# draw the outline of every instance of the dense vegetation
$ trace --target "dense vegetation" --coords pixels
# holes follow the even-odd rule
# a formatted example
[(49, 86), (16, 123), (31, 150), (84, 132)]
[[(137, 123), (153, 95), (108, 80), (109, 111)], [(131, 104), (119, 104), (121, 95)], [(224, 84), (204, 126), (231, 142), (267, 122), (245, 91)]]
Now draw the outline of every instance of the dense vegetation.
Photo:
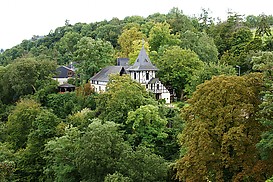
[[(43, 37), (35, 36), (30, 40), (25, 40), (19, 45), (1, 52), (0, 57), (0, 181), (85, 181), (104, 182), (121, 181), (127, 182), (152, 181), (262, 181), (273, 181), (273, 129), (273, 85), (272, 81), (273, 53), (273, 38), (270, 28), (273, 24), (273, 17), (262, 14), (258, 16), (250, 15), (245, 17), (235, 13), (230, 13), (226, 20), (215, 22), (204, 9), (199, 17), (188, 17), (175, 7), (168, 14), (153, 14), (147, 17), (133, 16), (127, 17), (122, 20), (115, 18), (111, 20), (92, 23), (78, 23), (71, 25), (67, 20), (64, 26), (60, 27)], [(112, 75), (107, 87), (107, 92), (98, 94), (94, 92), (88, 81), (91, 76), (105, 66), (114, 65), (117, 57), (129, 57), (131, 62), (135, 60), (143, 43), (152, 61), (160, 70), (157, 75), (163, 83), (176, 91), (178, 102), (171, 105), (165, 105), (163, 101), (157, 101), (138, 83), (133, 81), (127, 76)], [(78, 63), (77, 69), (80, 79), (69, 81), (77, 85), (76, 91), (68, 93), (57, 93), (57, 83), (52, 78), (57, 65), (67, 65), (72, 61)]]

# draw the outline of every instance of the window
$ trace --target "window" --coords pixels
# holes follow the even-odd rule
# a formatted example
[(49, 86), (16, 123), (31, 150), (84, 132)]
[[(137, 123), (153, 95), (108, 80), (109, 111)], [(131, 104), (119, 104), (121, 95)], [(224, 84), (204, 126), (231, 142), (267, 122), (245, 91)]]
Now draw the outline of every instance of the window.
[(99, 91), (101, 91), (101, 86), (99, 86)]
[(135, 72), (134, 74), (134, 78), (136, 81), (137, 76)]
[(159, 84), (157, 84), (157, 90), (159, 90)]
[(68, 77), (72, 77), (73, 75), (73, 71), (69, 70), (67, 73)]
[(149, 80), (149, 72), (146, 72), (146, 80)]

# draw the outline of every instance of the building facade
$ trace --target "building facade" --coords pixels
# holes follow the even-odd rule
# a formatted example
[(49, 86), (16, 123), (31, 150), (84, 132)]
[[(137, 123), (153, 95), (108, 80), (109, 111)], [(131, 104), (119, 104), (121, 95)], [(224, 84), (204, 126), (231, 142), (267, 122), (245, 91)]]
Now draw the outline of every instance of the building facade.
[(131, 78), (137, 82), (138, 82), (146, 88), (146, 90), (152, 92), (155, 96), (156, 99), (162, 99), (166, 101), (166, 103), (170, 103), (170, 93), (166, 87), (162, 84), (158, 78), (156, 78), (156, 73), (158, 70), (158, 68), (152, 64), (144, 48), (143, 46), (134, 64), (128, 67), (126, 63), (125, 66), (110, 66), (103, 69), (92, 77), (90, 80), (91, 84), (95, 89), (96, 92), (102, 92), (106, 91), (106, 86), (109, 80), (109, 75), (112, 74), (117, 74), (121, 75), (125, 74), (129, 74)]

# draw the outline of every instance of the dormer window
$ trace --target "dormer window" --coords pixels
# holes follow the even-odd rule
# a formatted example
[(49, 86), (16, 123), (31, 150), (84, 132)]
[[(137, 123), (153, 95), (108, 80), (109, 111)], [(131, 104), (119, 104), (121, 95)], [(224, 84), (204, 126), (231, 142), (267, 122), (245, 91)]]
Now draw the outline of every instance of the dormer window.
[(73, 75), (73, 71), (69, 70), (67, 73), (68, 78), (69, 77), (72, 77)]

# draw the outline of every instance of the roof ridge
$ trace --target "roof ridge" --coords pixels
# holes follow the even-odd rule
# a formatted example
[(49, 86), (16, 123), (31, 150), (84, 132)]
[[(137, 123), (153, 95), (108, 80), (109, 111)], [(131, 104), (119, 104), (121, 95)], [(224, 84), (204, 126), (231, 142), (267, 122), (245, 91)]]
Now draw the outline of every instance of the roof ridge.
[(136, 60), (133, 65), (128, 68), (128, 70), (158, 70), (158, 68), (154, 65), (152, 63), (144, 47), (143, 45), (141, 50)]

